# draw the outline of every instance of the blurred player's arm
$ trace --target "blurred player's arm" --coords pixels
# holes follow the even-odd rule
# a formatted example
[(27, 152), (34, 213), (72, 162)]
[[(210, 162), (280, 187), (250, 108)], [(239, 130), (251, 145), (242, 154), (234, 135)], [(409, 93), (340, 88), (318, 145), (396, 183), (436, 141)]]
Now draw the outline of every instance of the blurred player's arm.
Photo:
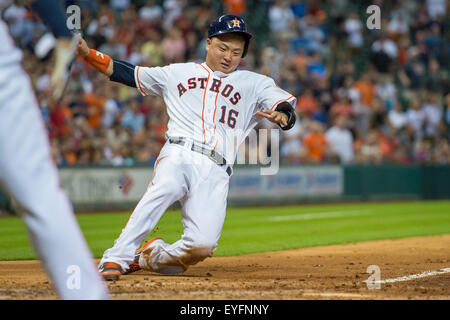
[(134, 76), (136, 66), (126, 62), (120, 60), (112, 59), (106, 54), (100, 52), (94, 49), (90, 49), (84, 39), (80, 39), (77, 50), (79, 55), (85, 59), (90, 65), (110, 78), (111, 81), (119, 82), (131, 87), (136, 87), (136, 82)]
[(64, 92), (64, 89), (69, 79), (70, 71), (70, 67), (75, 56), (75, 51), (77, 40), (70, 30), (68, 28), (65, 14), (59, 0), (21, 0), (16, 2), (20, 5), (25, 5), (31, 8), (31, 10), (39, 15), (40, 19), (44, 22), (56, 39), (54, 51), (55, 57), (55, 65), (51, 77), (51, 82), (53, 89), (52, 95), (55, 100), (60, 100)]
[(67, 27), (66, 20), (67, 19), (65, 15), (62, 7), (60, 1), (56, 0), (30, 0), (28, 1), (20, 1), (27, 5), (29, 5), (33, 11), (37, 13), (43, 22), (48, 26), (50, 30), (56, 38), (65, 38), (70, 40), (73, 36), (71, 32)]

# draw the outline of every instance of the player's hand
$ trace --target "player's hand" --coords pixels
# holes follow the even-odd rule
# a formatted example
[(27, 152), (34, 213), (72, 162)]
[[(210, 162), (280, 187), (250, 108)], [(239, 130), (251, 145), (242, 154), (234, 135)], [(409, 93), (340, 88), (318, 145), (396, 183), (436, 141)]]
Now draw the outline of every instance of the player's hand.
[(268, 109), (267, 110), (255, 112), (259, 115), (267, 119), (272, 122), (277, 124), (281, 124), (282, 126), (286, 126), (288, 121), (288, 118), (286, 114), (276, 111)]
[(72, 39), (66, 38), (57, 38), (54, 50), (55, 58), (55, 63), (51, 77), (50, 82), (53, 90), (52, 97), (54, 100), (59, 101), (63, 94), (65, 88), (69, 79), (71, 66), (75, 58), (76, 51), (76, 47), (78, 43), (80, 35), (74, 35)]
[(79, 42), (77, 48), (77, 54), (84, 58), (88, 56), (89, 54), (90, 49), (87, 44), (85, 40), (80, 36), (79, 38)]

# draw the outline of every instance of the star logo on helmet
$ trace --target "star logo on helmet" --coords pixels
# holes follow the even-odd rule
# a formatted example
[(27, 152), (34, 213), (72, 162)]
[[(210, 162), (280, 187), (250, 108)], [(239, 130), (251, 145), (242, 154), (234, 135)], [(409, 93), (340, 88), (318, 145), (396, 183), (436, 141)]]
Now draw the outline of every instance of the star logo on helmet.
[(232, 27), (234, 28), (238, 27), (239, 29), (241, 22), (242, 21), (240, 21), (236, 18), (233, 20), (230, 21), (234, 24), (233, 25)]

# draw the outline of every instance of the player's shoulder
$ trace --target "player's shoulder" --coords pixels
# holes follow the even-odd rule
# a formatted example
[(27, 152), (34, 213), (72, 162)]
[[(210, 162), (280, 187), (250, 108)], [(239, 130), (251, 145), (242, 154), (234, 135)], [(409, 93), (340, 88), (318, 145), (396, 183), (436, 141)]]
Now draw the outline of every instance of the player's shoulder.
[(246, 90), (250, 90), (258, 95), (262, 93), (265, 89), (270, 88), (276, 86), (276, 84), (273, 79), (267, 76), (257, 72), (243, 69), (239, 69), (234, 72), (234, 79), (237, 79), (241, 86), (245, 88)]
[(194, 62), (185, 62), (181, 63), (173, 63), (166, 66), (172, 70), (185, 70), (199, 67), (200, 65)]
[(264, 82), (273, 82), (275, 81), (271, 78), (267, 76), (257, 72), (249, 70), (243, 69), (237, 69), (234, 73), (240, 78), (247, 80), (251, 80), (253, 84)]
[(245, 77), (258, 79), (263, 77), (265, 76), (259, 73), (254, 71), (241, 68), (239, 68), (234, 71), (235, 74), (240, 76), (241, 77)]

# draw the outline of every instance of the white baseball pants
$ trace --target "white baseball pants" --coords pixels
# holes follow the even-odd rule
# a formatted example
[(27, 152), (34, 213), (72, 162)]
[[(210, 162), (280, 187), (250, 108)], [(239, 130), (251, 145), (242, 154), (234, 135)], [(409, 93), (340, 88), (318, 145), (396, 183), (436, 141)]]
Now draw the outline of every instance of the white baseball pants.
[(133, 261), (135, 250), (139, 248), (140, 244), (153, 229), (169, 206), (179, 200), (182, 206), (182, 222), (184, 226), (184, 232), (180, 240), (172, 244), (168, 244), (162, 241), (158, 241), (151, 254), (152, 258), (151, 270), (166, 274), (175, 274), (185, 271), (189, 266), (197, 263), (213, 255), (218, 243), (226, 214), (226, 204), (230, 177), (226, 171), (227, 166), (220, 166), (204, 155), (190, 150), (192, 140), (183, 146), (167, 143), (162, 149), (154, 168), (154, 176), (147, 190), (137, 205), (128, 222), (113, 247), (105, 251), (101, 264), (105, 262), (117, 262), (125, 271)]
[[(47, 132), (28, 77), (22, 69), (20, 63), (9, 65), (1, 64), (0, 54), (0, 187), (13, 196), (20, 207), (19, 212), (26, 224), (29, 236), (35, 250), (61, 299), (77, 300), (98, 299), (109, 299), (109, 292), (99, 274), (94, 261), (73, 213), (71, 205), (64, 192), (60, 187), (58, 172), (52, 160)], [(0, 43), (7, 42), (5, 30), (0, 24)]]

